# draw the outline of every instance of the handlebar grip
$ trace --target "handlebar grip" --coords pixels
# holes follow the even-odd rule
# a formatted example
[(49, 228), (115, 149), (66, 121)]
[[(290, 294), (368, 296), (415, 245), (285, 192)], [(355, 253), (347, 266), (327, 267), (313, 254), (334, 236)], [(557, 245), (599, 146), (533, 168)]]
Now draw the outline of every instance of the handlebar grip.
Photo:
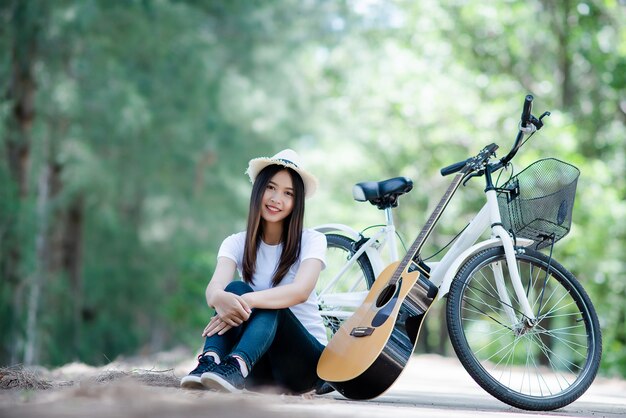
[(529, 94), (525, 97), (522, 115), (521, 116), (521, 123), (522, 127), (526, 127), (528, 124), (530, 120), (532, 107), (533, 96)]
[(465, 160), (453, 164), (443, 168), (439, 172), (444, 176), (455, 173), (463, 169), (467, 163), (468, 161), (469, 160)]

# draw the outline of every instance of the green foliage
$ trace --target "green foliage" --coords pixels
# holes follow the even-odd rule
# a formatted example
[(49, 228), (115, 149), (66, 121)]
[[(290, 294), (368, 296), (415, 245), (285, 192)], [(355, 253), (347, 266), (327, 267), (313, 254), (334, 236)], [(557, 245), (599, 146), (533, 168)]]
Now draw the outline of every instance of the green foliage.
[[(25, 306), (34, 273), (43, 261), (45, 275), (39, 313), (39, 361), (48, 365), (78, 359), (98, 364), (121, 354), (161, 349), (179, 343), (200, 346), (198, 336), (210, 313), (204, 300), (204, 289), (211, 276), (218, 247), (224, 237), (244, 228), (250, 185), (243, 173), (250, 157), (270, 155), (287, 146), (297, 149), (322, 182), (319, 194), (307, 204), (307, 225), (341, 221), (359, 229), (382, 219), (376, 208), (351, 200), (353, 183), (401, 175), (412, 178), (416, 186), (396, 211), (398, 230), (409, 244), (449, 182), (437, 173), (441, 167), (469, 156), (491, 141), (506, 149), (514, 137), (522, 99), (527, 92), (536, 95), (535, 113), (552, 110), (545, 127), (516, 157), (516, 172), (540, 157), (556, 156), (582, 169), (572, 233), (557, 246), (557, 258), (580, 278), (597, 306), (605, 334), (604, 372), (626, 375), (624, 286), (626, 194), (623, 138), (626, 131), (626, 34), (623, 27), (626, 12), (620, 2), (474, 1), (449, 2), (277, 0), (268, 2), (179, 0), (131, 1), (64, 0), (51, 3), (33, 1), (33, 8), (48, 6), (38, 19), (42, 29), (35, 62), (36, 114), (33, 122), (28, 196), (19, 199), (7, 164), (6, 141), (12, 130), (13, 103), (0, 94), (0, 231), (2, 260), (11, 260), (7, 250), (19, 246), (21, 283), (13, 288), (1, 277), (0, 310), (2, 328), (14, 327), (21, 340), (27, 314), (14, 308), (18, 302)], [(481, 185), (472, 183), (455, 198), (424, 252), (432, 254), (461, 229), (481, 202)], [(50, 195), (45, 207), (50, 220), (47, 255), (36, 255), (36, 241), (41, 223), (38, 182), (47, 167), (51, 169)], [(10, 26), (15, 1), (0, 6), (0, 49), (8, 52), (19, 38), (19, 28)], [(442, 324), (434, 313), (422, 350), (442, 350)], [(12, 55), (3, 53), (0, 57), (0, 89), (11, 90)], [(23, 348), (4, 335), (2, 363)]]

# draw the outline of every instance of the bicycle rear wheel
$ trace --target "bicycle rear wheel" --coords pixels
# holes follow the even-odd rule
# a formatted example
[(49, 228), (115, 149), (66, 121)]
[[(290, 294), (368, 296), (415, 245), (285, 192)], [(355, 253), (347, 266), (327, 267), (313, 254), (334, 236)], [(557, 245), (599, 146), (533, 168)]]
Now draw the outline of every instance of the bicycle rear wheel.
[[(510, 280), (504, 251), (501, 246), (482, 251), (469, 260), (459, 271), (450, 289), (447, 304), (447, 319), (450, 338), (459, 359), (467, 371), (480, 386), (496, 398), (510, 405), (526, 410), (552, 410), (568, 405), (584, 393), (595, 378), (600, 362), (602, 346), (600, 328), (595, 310), (587, 294), (572, 274), (556, 261), (537, 251), (522, 248), (516, 256), (517, 265), (528, 300), (537, 319), (536, 323), (529, 324), (522, 312)], [(504, 278), (505, 290), (498, 291), (496, 280), (500, 270)], [(502, 292), (507, 293), (511, 303), (503, 302)]]
[(325, 324), (331, 335), (335, 333), (342, 321), (351, 315), (355, 308), (359, 306), (370, 288), (375, 278), (370, 260), (364, 252), (355, 260), (351, 261), (357, 250), (355, 241), (345, 236), (336, 234), (326, 234), (327, 244), (327, 251), (326, 256), (327, 266), (321, 273), (316, 286), (320, 308)]

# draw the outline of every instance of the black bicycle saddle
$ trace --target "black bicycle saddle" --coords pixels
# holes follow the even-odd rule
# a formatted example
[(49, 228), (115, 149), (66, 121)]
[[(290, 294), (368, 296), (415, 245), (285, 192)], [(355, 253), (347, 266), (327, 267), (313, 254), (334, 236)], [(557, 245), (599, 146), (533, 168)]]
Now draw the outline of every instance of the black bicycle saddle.
[(368, 201), (380, 209), (384, 209), (398, 206), (398, 197), (412, 190), (413, 186), (412, 180), (406, 177), (397, 177), (377, 182), (372, 181), (356, 183), (353, 187), (353, 196), (355, 200), (363, 202)]

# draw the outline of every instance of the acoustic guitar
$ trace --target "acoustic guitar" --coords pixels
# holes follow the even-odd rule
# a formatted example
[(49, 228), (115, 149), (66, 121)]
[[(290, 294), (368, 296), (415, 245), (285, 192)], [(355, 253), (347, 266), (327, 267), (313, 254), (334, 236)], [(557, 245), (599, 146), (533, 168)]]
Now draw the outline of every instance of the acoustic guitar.
[(321, 355), (317, 368), (318, 376), (327, 382), (345, 397), (358, 400), (375, 398), (385, 392), (396, 380), (404, 369), (415, 347), (423, 321), (439, 289), (429, 279), (429, 269), (421, 260), (419, 253), (425, 241), (465, 175), (464, 171), (457, 174), (415, 241), (401, 261), (390, 265), (380, 273), (361, 306), (342, 324)]

